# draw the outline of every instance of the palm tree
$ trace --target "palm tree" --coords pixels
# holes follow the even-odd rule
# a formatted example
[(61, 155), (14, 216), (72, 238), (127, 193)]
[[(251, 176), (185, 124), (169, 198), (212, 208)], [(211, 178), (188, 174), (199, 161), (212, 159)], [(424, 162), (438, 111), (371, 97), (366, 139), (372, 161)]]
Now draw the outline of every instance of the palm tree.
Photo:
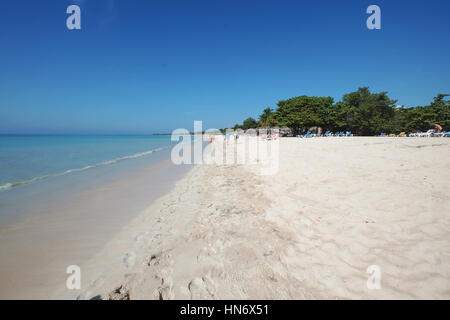
[(259, 122), (261, 126), (263, 126), (267, 127), (274, 123), (274, 121), (273, 116), (274, 112), (272, 108), (268, 107), (264, 109), (262, 114), (259, 117)]

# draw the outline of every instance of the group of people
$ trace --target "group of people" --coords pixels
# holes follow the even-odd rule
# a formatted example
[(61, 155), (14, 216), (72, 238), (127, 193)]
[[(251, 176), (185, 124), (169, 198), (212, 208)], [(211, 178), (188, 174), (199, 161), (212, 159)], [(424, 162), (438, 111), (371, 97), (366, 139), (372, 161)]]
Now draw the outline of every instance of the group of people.
[[(227, 132), (224, 137), (225, 141), (228, 143), (232, 137), (236, 142), (238, 140), (240, 136), (239, 135), (237, 132), (235, 132), (231, 134)], [(264, 139), (269, 140), (273, 140), (278, 138), (282, 136), (280, 132), (275, 132), (277, 133), (268, 133), (264, 135), (263, 136)], [(214, 138), (212, 137), (214, 136), (210, 136), (208, 139), (208, 143), (212, 143)], [(256, 136), (260, 136), (259, 131), (256, 135)]]
[[(225, 134), (225, 139), (227, 143), (229, 142), (230, 138), (230, 134), (228, 133)], [(233, 136), (236, 141), (237, 139), (238, 141), (239, 137), (238, 133), (234, 133)]]

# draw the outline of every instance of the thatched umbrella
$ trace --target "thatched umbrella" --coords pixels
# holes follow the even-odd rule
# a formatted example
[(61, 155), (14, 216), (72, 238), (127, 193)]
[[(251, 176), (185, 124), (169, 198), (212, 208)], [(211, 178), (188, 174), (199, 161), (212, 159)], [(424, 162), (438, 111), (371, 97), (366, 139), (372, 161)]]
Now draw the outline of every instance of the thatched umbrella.
[(280, 129), (280, 133), (283, 135), (290, 136), (292, 135), (292, 131), (291, 129), (287, 127), (284, 127)]

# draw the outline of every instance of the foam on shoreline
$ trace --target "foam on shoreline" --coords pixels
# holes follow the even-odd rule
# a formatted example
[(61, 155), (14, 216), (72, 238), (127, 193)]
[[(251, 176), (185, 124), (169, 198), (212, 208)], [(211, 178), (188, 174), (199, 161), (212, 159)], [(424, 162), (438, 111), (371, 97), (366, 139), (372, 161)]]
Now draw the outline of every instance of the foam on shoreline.
[(95, 256), (111, 238), (155, 200), (169, 191), (176, 182), (187, 173), (190, 167), (173, 165), (169, 158), (170, 152), (163, 150), (158, 156), (144, 157), (140, 154), (125, 157), (131, 161), (117, 161), (110, 165), (104, 164), (90, 170), (84, 170), (42, 181), (38, 184), (30, 184), (0, 194), (2, 209), (0, 236), (0, 298), (17, 299), (38, 299), (75, 298), (78, 293), (65, 288), (66, 277), (66, 268), (70, 265), (79, 265), (83, 273), (83, 285), (91, 276), (95, 277), (102, 273), (100, 261), (94, 269), (87, 269), (86, 263)]
[(87, 165), (82, 167), (70, 169), (60, 172), (38, 176), (28, 179), (17, 181), (12, 182), (8, 182), (0, 186), (0, 192), (3, 191), (9, 190), (13, 188), (25, 185), (46, 179), (53, 178), (77, 172), (83, 171), (97, 167), (110, 165), (125, 160), (134, 159), (152, 154), (152, 153), (164, 150), (170, 148), (168, 146), (152, 149), (147, 151), (124, 156), (109, 160), (96, 163), (91, 165)]

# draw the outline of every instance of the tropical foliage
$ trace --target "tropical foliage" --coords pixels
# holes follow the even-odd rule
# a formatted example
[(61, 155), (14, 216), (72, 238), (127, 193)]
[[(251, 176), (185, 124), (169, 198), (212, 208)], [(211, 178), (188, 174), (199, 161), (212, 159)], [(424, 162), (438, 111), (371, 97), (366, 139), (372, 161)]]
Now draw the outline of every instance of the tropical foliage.
[(275, 110), (269, 107), (265, 108), (257, 121), (252, 118), (247, 118), (242, 125), (235, 125), (234, 129), (240, 128), (245, 130), (250, 128), (279, 126), (280, 127), (289, 127), (295, 134), (304, 132), (311, 127), (317, 126), (330, 131), (350, 131), (358, 135), (376, 135), (382, 132), (391, 133), (425, 131), (432, 128), (434, 124), (440, 124), (445, 130), (450, 130), (450, 102), (445, 94), (438, 94), (430, 104), (431, 105), (406, 108), (395, 106), (397, 101), (389, 98), (387, 92), (371, 93), (368, 87), (362, 87), (356, 91), (344, 95), (341, 101), (335, 103), (332, 97), (301, 96), (279, 101)]

